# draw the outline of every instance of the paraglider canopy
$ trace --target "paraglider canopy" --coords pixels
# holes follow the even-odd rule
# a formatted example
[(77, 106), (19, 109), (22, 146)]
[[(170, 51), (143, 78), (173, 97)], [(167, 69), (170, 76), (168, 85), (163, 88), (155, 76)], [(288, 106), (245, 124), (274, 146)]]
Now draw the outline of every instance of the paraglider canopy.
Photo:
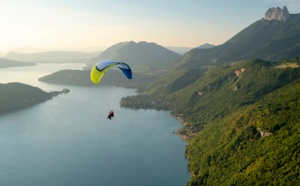
[(113, 60), (103, 60), (105, 61), (101, 61), (94, 65), (92, 69), (90, 74), (90, 78), (93, 83), (98, 84), (100, 81), (102, 77), (105, 73), (106, 72), (111, 68), (115, 66), (117, 66), (124, 74), (128, 79), (132, 79), (132, 72), (130, 66), (127, 64), (122, 62), (118, 62)]

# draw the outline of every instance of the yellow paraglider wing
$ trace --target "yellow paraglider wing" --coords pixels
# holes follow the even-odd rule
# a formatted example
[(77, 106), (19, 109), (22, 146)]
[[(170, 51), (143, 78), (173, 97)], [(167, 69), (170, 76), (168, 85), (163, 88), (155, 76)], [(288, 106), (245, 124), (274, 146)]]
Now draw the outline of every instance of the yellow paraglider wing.
[(92, 69), (90, 74), (90, 78), (93, 83), (98, 84), (103, 76), (110, 68), (114, 66), (118, 66), (119, 68), (129, 80), (130, 79), (132, 78), (132, 73), (130, 67), (126, 63), (118, 62), (110, 60), (105, 60), (107, 61), (102, 61), (96, 64)]
[(92, 82), (96, 84), (100, 82), (101, 79), (104, 74), (104, 72), (102, 71), (98, 71), (95, 65), (92, 69), (92, 70), (90, 74), (90, 78)]

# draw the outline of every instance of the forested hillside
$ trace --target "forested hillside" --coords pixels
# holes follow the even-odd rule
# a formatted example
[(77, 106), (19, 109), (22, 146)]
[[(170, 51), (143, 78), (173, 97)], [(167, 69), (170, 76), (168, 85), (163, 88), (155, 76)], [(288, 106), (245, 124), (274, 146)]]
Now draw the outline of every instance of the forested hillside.
[(299, 164), (300, 158), (300, 145), (299, 141), (300, 137), (300, 117), (299, 113), (300, 107), (300, 80), (298, 77), (296, 80), (268, 94), (254, 103), (241, 108), (223, 117), (220, 117), (208, 123), (190, 142), (186, 151), (186, 155), (189, 160), (189, 168), (193, 175), (189, 185), (298, 185), (300, 178), (300, 168)]
[(8, 112), (17, 110), (22, 108), (31, 106), (44, 101), (48, 100), (57, 95), (62, 93), (66, 93), (68, 92), (67, 88), (61, 91), (46, 92), (42, 90), (39, 88), (24, 84), (20, 83), (9, 83), (5, 84), (0, 84), (0, 114)]
[(174, 115), (180, 118), (184, 126), (178, 133), (190, 142), (187, 148), (186, 155), (189, 161), (189, 169), (193, 176), (188, 185), (284, 185), (297, 182), (300, 177), (299, 172), (300, 168), (298, 164), (300, 157), (299, 151), (300, 119), (299, 111), (300, 107), (300, 58), (294, 58), (276, 63), (257, 59), (247, 60), (231, 66), (221, 66), (212, 68), (202, 75), (198, 80), (186, 87), (172, 92), (164, 93), (151, 91), (146, 94), (124, 98), (120, 101), (123, 106), (136, 109), (143, 108), (170, 109)]

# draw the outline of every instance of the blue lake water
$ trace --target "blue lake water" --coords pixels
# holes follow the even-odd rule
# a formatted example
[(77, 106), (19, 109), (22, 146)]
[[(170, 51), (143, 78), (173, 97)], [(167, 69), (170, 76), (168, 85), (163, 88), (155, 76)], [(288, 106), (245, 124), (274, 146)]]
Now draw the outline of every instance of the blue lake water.
[[(41, 64), (30, 67), (18, 67), (6, 69), (0, 69), (0, 83), (15, 82), (20, 82), (39, 87), (45, 91), (60, 90), (64, 88), (71, 89), (70, 93), (57, 96), (50, 100), (25, 109), (0, 116), (0, 186), (121, 186), (185, 186), (189, 178), (186, 161), (184, 154), (186, 143), (173, 133), (181, 127), (179, 121), (169, 115), (167, 111), (143, 110), (135, 110), (120, 108), (119, 102), (122, 97), (135, 94), (133, 90), (99, 85), (94, 87), (81, 87), (61, 85), (55, 85), (38, 82), (37, 78), (61, 69), (81, 69), (84, 64)], [(110, 108), (114, 110), (116, 116), (111, 120), (105, 119)]]

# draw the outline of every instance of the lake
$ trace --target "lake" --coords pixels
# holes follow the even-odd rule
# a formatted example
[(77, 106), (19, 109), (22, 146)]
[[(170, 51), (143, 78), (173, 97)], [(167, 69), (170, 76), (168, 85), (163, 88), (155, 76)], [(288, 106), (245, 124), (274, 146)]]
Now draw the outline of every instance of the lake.
[[(0, 186), (121, 186), (185, 186), (190, 177), (187, 168), (187, 161), (184, 155), (186, 143), (173, 132), (178, 130), (181, 126), (179, 122), (166, 111), (144, 110), (133, 110), (120, 107), (119, 102), (122, 97), (135, 94), (134, 90), (129, 89), (96, 85), (92, 87), (81, 87), (62, 85), (56, 85), (39, 82), (38, 78), (62, 69), (81, 69), (84, 64), (39, 64), (34, 66), (7, 68), (0, 69), (0, 83), (15, 82), (20, 82), (36, 86), (46, 91), (61, 90), (65, 88), (70, 89), (70, 93), (57, 96), (50, 100), (25, 109), (0, 116)], [(116, 115), (110, 120), (105, 117), (112, 108)]]

